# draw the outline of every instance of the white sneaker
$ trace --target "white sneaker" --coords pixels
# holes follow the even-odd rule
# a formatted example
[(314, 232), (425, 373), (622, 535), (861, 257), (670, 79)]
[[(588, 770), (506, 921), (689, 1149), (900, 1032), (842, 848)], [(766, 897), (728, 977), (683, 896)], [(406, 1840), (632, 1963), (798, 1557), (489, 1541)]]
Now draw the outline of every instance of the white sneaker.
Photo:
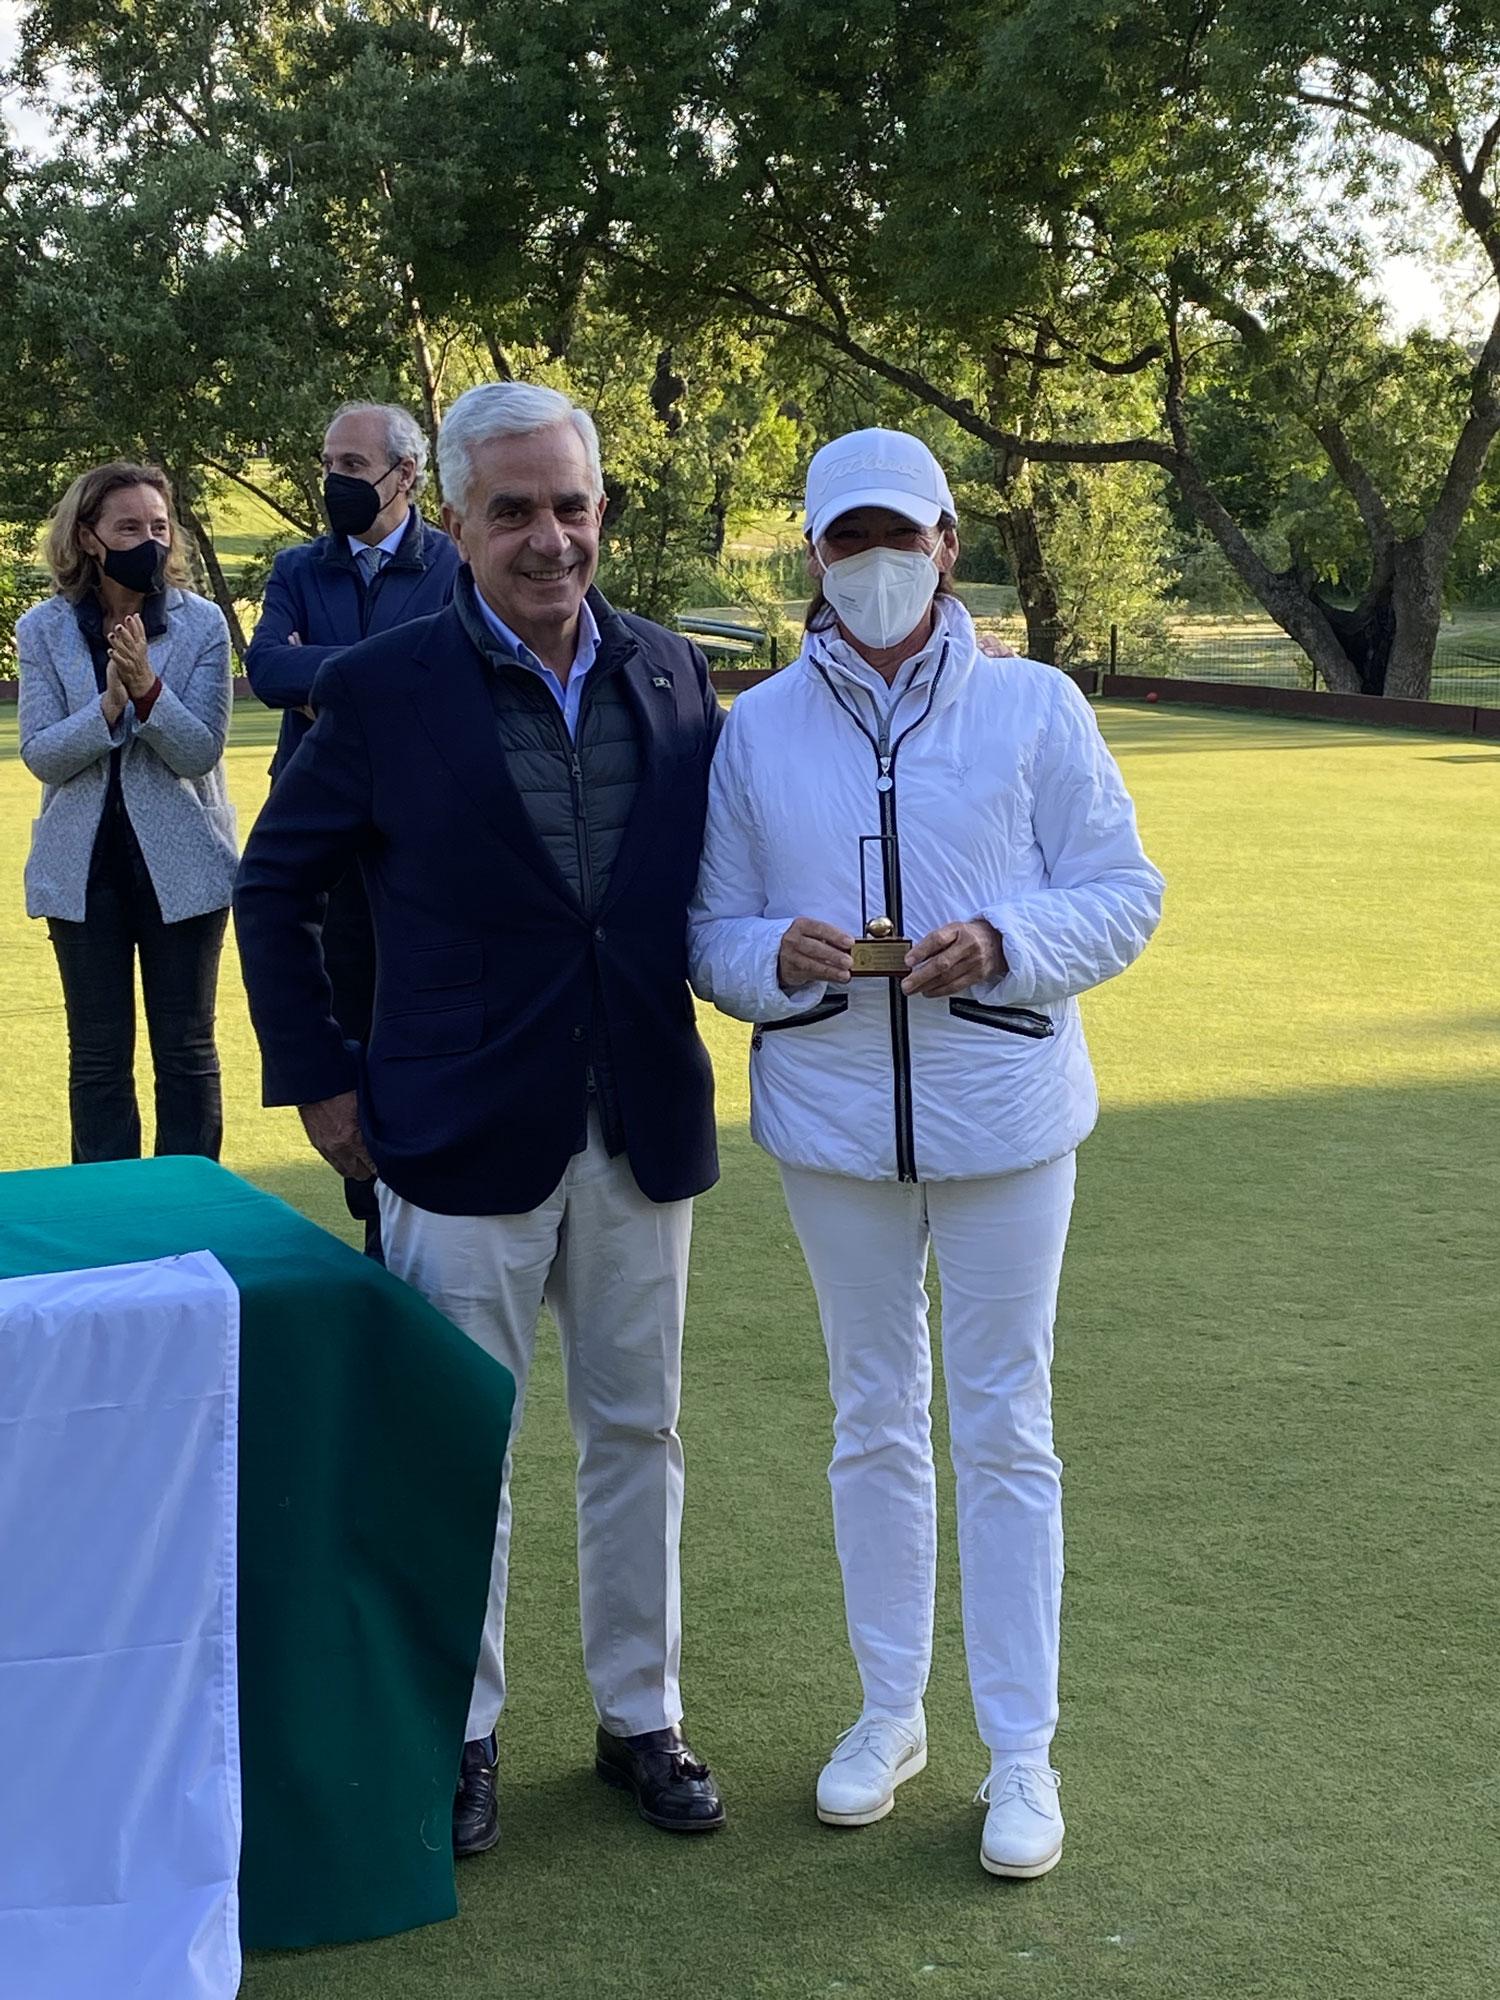
[(976, 1799), (988, 1806), (980, 1850), (981, 1865), (987, 1872), (1008, 1878), (1033, 1879), (1050, 1871), (1061, 1857), (1065, 1824), (1056, 1798), (1061, 1779), (1042, 1752), (998, 1760)]
[(827, 1825), (859, 1827), (880, 1820), (893, 1809), (895, 1787), (924, 1770), (927, 1759), (925, 1719), (920, 1711), (911, 1724), (880, 1716), (864, 1716), (840, 1737), (833, 1755), (820, 1774), (816, 1791), (817, 1818)]

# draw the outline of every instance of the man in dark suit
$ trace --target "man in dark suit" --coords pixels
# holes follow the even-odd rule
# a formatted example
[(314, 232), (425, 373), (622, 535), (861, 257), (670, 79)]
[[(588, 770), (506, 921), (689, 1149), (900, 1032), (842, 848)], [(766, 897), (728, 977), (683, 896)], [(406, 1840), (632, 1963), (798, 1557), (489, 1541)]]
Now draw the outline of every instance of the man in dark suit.
[[(277, 554), (245, 662), (250, 683), (262, 703), (285, 712), (270, 773), (274, 784), (312, 724), (312, 684), (323, 664), (366, 638), (443, 609), (450, 599), (460, 557), (450, 537), (424, 521), (415, 504), (426, 483), (427, 439), (411, 414), (396, 406), (350, 402), (335, 412), (323, 439), (324, 502), (330, 533)], [(325, 964), (334, 992), (334, 1014), (349, 1039), (362, 1043), (368, 1039), (374, 990), (374, 947), (368, 908), (357, 869), (329, 891), (323, 929)], [(365, 1225), (366, 1253), (381, 1257), (379, 1214), (370, 1180), (344, 1179), (349, 1212)]]
[[(240, 946), (270, 1104), (297, 1104), (313, 1145), (343, 1174), (376, 1176), (388, 1263), (514, 1373), (519, 1418), (543, 1299), (562, 1331), (570, 1419), (579, 1448), (578, 1534), (585, 1663), (599, 1718), (595, 1768), (658, 1827), (691, 1833), (723, 1824), (718, 1790), (680, 1732), (678, 1567), (683, 1461), (676, 1429), (691, 1199), (717, 1179), (710, 1068), (686, 983), (686, 907), (694, 888), (719, 710), (702, 656), (677, 634), (613, 609), (592, 586), (605, 501), (593, 423), (556, 391), (513, 383), (473, 388), (452, 407), (439, 440), (446, 523), (464, 559), (450, 607), (327, 663), (313, 691), (317, 720), (250, 835), (235, 902)], [(456, 1852), (478, 1852), (498, 1838), (495, 1727), (504, 1698), (503, 1635), (510, 1511), (507, 1482), (497, 1533), (492, 1594), (453, 1814)], [(370, 1036), (357, 1058), (336, 1021), (314, 921), (319, 896), (357, 861), (367, 887), (380, 966)]]

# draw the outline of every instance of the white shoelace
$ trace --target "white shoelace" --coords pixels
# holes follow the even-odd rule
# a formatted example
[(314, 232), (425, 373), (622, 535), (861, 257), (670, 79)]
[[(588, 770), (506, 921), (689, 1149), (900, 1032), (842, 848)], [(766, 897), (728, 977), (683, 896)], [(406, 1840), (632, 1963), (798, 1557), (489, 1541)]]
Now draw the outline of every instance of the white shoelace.
[[(1050, 1817), (1055, 1809), (1055, 1795), (1060, 1787), (1060, 1774), (1046, 1765), (1013, 1760), (998, 1772), (992, 1771), (975, 1796), (975, 1802), (991, 1807), (999, 1806), (1012, 1797), (1018, 1797), (1030, 1808), (1044, 1817)], [(1044, 1785), (1050, 1788), (1054, 1798), (1045, 1797), (1042, 1790)], [(997, 1777), (1001, 1780), (998, 1791), (994, 1789)]]
[[(868, 1750), (889, 1768), (903, 1749), (912, 1747), (918, 1739), (908, 1726), (886, 1717), (861, 1718), (838, 1736), (831, 1762), (838, 1762), (858, 1755)], [(893, 1739), (888, 1752), (869, 1740), (879, 1731), (893, 1732)]]

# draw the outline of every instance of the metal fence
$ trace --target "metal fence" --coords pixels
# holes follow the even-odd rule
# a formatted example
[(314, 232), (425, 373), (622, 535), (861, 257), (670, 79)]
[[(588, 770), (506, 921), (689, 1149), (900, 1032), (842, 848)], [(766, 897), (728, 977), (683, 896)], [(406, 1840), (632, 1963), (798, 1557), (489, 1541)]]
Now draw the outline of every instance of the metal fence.
[[(1288, 637), (1271, 625), (1255, 623), (1238, 630), (1226, 621), (1208, 618), (1175, 622), (1157, 643), (1143, 644), (1112, 628), (1108, 656), (1091, 664), (1124, 674), (1161, 675), (1223, 683), (1311, 690), (1324, 686), (1304, 652)], [(1442, 627), (1435, 650), (1431, 700), (1461, 705), (1500, 707), (1500, 612), (1491, 613), (1463, 613)], [(1009, 619), (985, 621), (986, 629), (1021, 652), (1026, 648), (1025, 625)]]
[[(1234, 633), (1205, 621), (1173, 631), (1163, 644), (1138, 648), (1112, 634), (1110, 670), (1128, 673), (1158, 674), (1217, 682), (1314, 690), (1323, 684), (1306, 655), (1285, 635), (1270, 629)], [(1430, 700), (1473, 706), (1500, 706), (1500, 618), (1457, 622), (1442, 629), (1436, 646)]]

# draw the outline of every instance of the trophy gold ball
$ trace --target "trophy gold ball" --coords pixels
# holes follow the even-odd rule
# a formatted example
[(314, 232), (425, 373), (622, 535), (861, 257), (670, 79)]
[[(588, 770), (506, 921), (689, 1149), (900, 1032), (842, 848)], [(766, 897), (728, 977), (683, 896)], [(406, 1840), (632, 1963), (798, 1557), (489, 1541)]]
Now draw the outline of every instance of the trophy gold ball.
[(895, 927), (891, 919), (885, 916), (878, 916), (867, 922), (866, 935), (873, 939), (886, 939), (893, 936)]

